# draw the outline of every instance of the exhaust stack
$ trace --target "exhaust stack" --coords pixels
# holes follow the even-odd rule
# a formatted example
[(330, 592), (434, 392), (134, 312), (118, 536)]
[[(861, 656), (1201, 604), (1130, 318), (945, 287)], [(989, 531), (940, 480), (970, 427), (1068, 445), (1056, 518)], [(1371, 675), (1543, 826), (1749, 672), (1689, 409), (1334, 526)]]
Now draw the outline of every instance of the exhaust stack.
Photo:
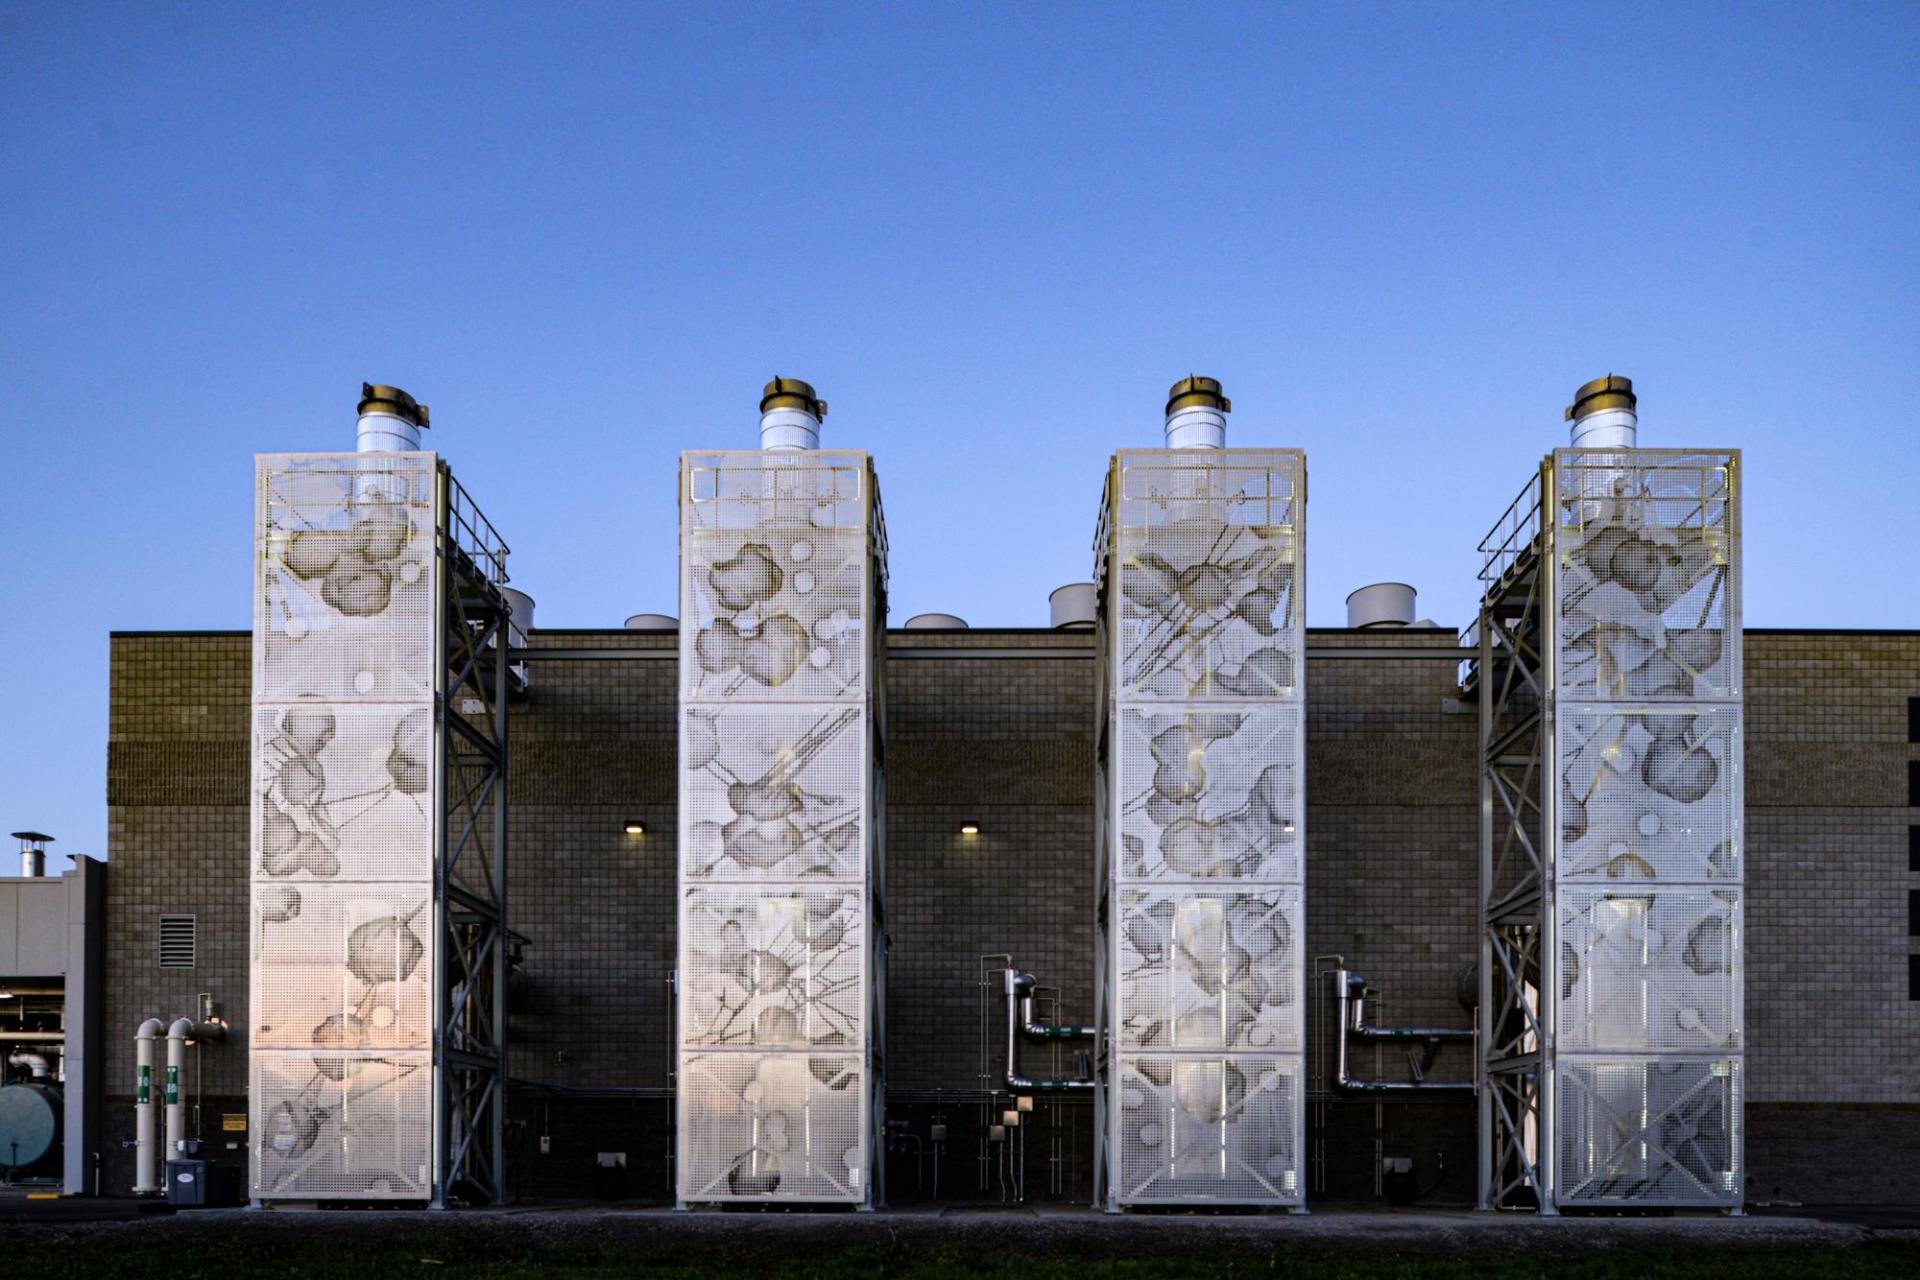
[(1220, 449), (1225, 447), (1225, 415), (1231, 411), (1231, 402), (1223, 393), (1222, 383), (1213, 378), (1191, 375), (1171, 386), (1166, 409), (1165, 434), (1167, 448), (1173, 449)]
[(1571, 445), (1577, 448), (1634, 448), (1637, 440), (1637, 401), (1630, 379), (1610, 374), (1582, 385), (1576, 392), (1573, 403), (1565, 410), (1565, 419), (1571, 423)]
[(27, 878), (41, 878), (45, 876), (46, 844), (53, 842), (54, 838), (47, 834), (31, 831), (12, 832), (13, 838), (20, 840), (21, 876)]
[(421, 430), (429, 426), (429, 409), (399, 388), (377, 384), (364, 383), (358, 409), (357, 450), (363, 452), (412, 452), (421, 450)]
[(777, 376), (765, 386), (761, 403), (761, 449), (766, 451), (818, 450), (821, 423), (827, 413), (827, 403), (816, 396), (814, 388), (805, 381)]

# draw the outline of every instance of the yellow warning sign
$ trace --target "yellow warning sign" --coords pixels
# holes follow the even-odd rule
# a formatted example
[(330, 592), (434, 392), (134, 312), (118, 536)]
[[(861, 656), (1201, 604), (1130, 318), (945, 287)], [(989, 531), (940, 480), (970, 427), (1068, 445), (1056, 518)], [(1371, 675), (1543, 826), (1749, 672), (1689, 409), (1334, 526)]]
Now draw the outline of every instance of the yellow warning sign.
[(222, 1113), (222, 1130), (226, 1132), (245, 1132), (248, 1127), (248, 1117), (246, 1113)]

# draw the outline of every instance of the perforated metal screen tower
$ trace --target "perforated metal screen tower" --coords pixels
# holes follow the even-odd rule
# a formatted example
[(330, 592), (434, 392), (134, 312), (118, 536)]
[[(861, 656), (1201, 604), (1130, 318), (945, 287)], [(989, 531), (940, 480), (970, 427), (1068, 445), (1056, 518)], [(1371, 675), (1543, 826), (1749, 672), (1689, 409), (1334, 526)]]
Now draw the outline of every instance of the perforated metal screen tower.
[(1483, 1207), (1663, 1206), (1736, 1209), (1743, 1201), (1742, 1068), (1743, 796), (1738, 452), (1608, 448), (1556, 450), (1481, 548), (1486, 555), (1475, 679), (1480, 686), (1482, 755), (1480, 1200)]
[(260, 455), (256, 465), (251, 842), (250, 1095), (254, 1199), (259, 1201), (503, 1199), (505, 732), (506, 647), (491, 643), (504, 627), (504, 547), (432, 452)]
[(874, 471), (864, 452), (784, 450), (686, 454), (680, 472), (682, 599), (680, 715), (677, 1198), (683, 1204), (729, 1201), (876, 1203), (881, 1096), (883, 927), (882, 654), (885, 626), (885, 534)]
[(1099, 587), (1098, 890), (1098, 1200), (1110, 1209), (1151, 1204), (1300, 1205), (1304, 1196), (1299, 1160), (1303, 1125), (1304, 569), (1305, 461), (1299, 451), (1240, 449), (1121, 450), (1113, 459), (1095, 552)]

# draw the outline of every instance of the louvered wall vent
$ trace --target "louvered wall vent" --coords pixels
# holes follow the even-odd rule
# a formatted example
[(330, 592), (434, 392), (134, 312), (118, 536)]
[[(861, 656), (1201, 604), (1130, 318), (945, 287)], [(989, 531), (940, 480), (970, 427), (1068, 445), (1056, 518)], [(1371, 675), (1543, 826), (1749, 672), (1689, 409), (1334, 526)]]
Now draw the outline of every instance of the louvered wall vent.
[(158, 966), (163, 969), (193, 969), (196, 963), (196, 917), (191, 915), (160, 915), (158, 931)]

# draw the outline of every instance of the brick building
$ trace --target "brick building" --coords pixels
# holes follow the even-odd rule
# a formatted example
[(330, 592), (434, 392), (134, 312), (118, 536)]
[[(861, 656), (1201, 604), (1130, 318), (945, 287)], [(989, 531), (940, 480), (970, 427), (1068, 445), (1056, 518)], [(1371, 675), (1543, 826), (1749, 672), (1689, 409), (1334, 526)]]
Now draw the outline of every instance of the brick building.
[[(1920, 633), (1747, 631), (1747, 1163), (1750, 1201), (1884, 1202), (1920, 1199), (1920, 962), (1910, 905), (1920, 890)], [(1003, 1070), (998, 969), (1011, 961), (1038, 976), (1048, 1016), (1083, 1023), (1094, 1016), (1094, 638), (1087, 631), (892, 631), (887, 655), (887, 1032), (890, 1199), (999, 1197), (1013, 1173), (985, 1140), (984, 1092)], [(676, 644), (671, 632), (540, 630), (529, 641), (530, 696), (513, 710), (511, 925), (530, 940), (513, 993), (511, 1180), (522, 1198), (577, 1196), (595, 1191), (598, 1153), (624, 1152), (628, 1194), (664, 1200), (671, 1184), (671, 969), (674, 961)], [(193, 1129), (219, 1158), (244, 1158), (245, 1135), (222, 1124), (246, 1113), (249, 636), (244, 633), (122, 633), (112, 638), (103, 1189), (131, 1186), (133, 1028), (146, 1018), (194, 1011), (206, 992), (239, 1035), (192, 1051), (187, 1078)], [(1341, 958), (1378, 990), (1376, 1016), (1400, 1023), (1469, 1026), (1456, 989), (1476, 946), (1477, 843), (1476, 718), (1458, 688), (1458, 654), (1446, 630), (1312, 630), (1308, 635), (1308, 956)], [(1326, 982), (1315, 978), (1311, 1010), (1308, 1198), (1332, 1202), (1372, 1199), (1379, 1156), (1411, 1156), (1431, 1202), (1471, 1202), (1475, 1159), (1473, 1108), (1464, 1098), (1344, 1099), (1326, 1093)], [(1087, 1201), (1091, 1191), (1092, 1107), (1068, 1098), (1041, 1101), (1020, 1145), (1027, 1198)], [(156, 966), (160, 915), (193, 915), (198, 941), (191, 969)], [(1384, 1079), (1406, 1074), (1395, 1051), (1360, 1049), (1355, 1068)], [(1072, 1050), (1027, 1046), (1027, 1069), (1073, 1074)], [(1432, 1067), (1435, 1077), (1471, 1076), (1470, 1053), (1449, 1046)]]

